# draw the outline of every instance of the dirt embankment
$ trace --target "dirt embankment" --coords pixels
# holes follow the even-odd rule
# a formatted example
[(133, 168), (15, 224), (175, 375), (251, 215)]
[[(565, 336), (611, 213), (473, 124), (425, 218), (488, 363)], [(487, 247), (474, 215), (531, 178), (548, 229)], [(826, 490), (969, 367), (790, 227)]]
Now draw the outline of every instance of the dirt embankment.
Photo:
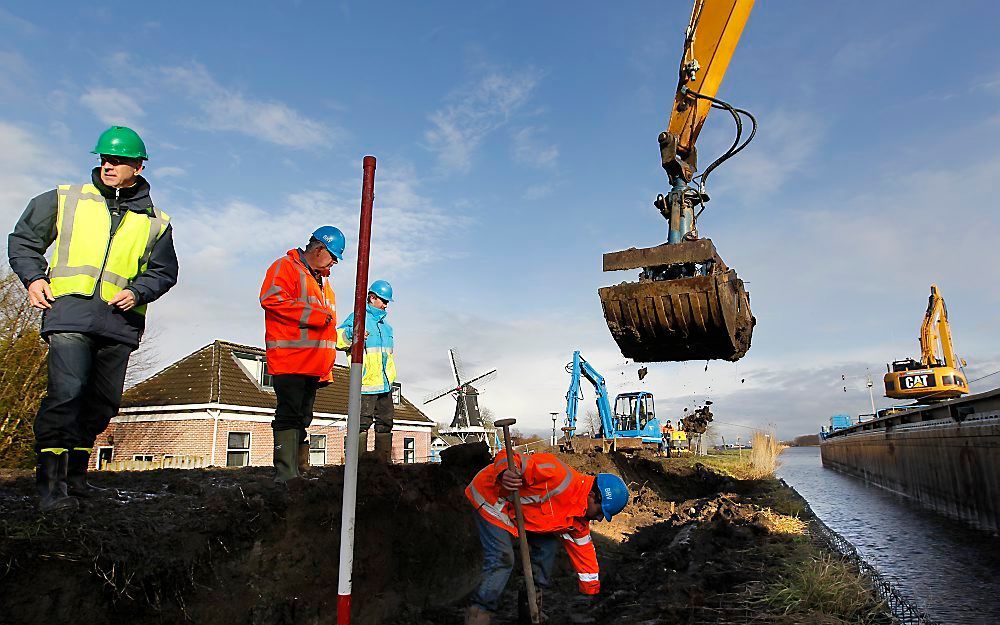
[[(32, 478), (28, 473), (0, 475), (0, 624), (84, 622), (288, 625), (335, 623), (343, 467), (327, 467), (300, 492), (290, 493), (272, 484), (270, 469), (161, 471), (96, 475), (92, 482), (112, 490), (105, 496), (85, 501), (76, 514), (44, 517), (35, 511)], [(698, 465), (644, 457), (595, 454), (562, 456), (566, 462), (585, 472), (616, 471), (630, 483), (634, 502), (610, 523), (593, 524), (602, 568), (602, 595), (586, 609), (594, 623), (646, 624), (673, 623), (802, 622), (773, 615), (762, 621), (759, 600), (765, 588), (789, 562), (802, 557), (803, 537), (783, 533), (766, 507), (796, 506), (773, 482), (741, 482)], [(353, 579), (354, 623), (461, 624), (464, 599), (475, 585), (481, 560), (471, 510), (461, 491), (486, 458), (474, 454), (457, 462), (440, 465), (383, 466), (369, 461), (361, 461)], [(568, 564), (562, 556), (554, 585), (542, 599), (553, 625), (568, 623), (578, 598)], [(505, 608), (493, 622), (502, 625), (516, 623), (514, 594), (521, 580), (515, 575), (508, 586)], [(811, 618), (812, 623), (846, 622)]]

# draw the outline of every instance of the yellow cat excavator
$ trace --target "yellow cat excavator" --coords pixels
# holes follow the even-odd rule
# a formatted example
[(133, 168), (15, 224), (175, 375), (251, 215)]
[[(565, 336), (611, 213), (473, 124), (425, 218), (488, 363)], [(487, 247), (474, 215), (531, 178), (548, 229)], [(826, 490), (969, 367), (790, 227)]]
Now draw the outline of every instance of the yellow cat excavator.
[(955, 356), (945, 302), (936, 285), (932, 284), (927, 308), (921, 327), (920, 335), (921, 357), (920, 361), (909, 358), (893, 362), (884, 377), (885, 395), (890, 398), (901, 399), (914, 399), (924, 403), (956, 398), (969, 392), (967, 379), (960, 369), (966, 363)]
[[(750, 311), (749, 296), (737, 273), (723, 262), (710, 239), (699, 239), (695, 222), (709, 199), (705, 184), (712, 171), (745, 148), (757, 133), (754, 116), (715, 97), (755, 1), (751, 0), (696, 0), (685, 36), (677, 89), (667, 130), (659, 135), (661, 162), (672, 188), (666, 195), (658, 195), (654, 203), (669, 224), (667, 243), (653, 247), (606, 253), (603, 258), (603, 271), (642, 269), (638, 282), (627, 282), (599, 289), (606, 322), (623, 355), (638, 362), (652, 362), (721, 359), (736, 361), (748, 351), (755, 320)], [(736, 137), (730, 148), (698, 175), (696, 140), (712, 108), (726, 110), (736, 122)], [(752, 127), (744, 139), (744, 118)]]

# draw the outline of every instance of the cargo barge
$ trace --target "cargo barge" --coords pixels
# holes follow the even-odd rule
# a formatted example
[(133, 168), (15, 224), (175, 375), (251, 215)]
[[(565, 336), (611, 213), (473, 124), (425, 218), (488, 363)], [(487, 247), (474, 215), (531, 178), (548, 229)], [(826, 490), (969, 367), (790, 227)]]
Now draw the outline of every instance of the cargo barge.
[(911, 499), (927, 508), (993, 533), (1000, 533), (1000, 388), (927, 406), (919, 406), (859, 423), (836, 426), (821, 434), (821, 456), (823, 466), (863, 479), (867, 482)]

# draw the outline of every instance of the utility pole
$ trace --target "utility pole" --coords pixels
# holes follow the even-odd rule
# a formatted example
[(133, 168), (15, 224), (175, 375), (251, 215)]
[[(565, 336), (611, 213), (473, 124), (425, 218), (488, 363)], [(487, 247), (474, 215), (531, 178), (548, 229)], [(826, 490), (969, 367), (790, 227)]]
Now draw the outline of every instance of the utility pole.
[(558, 412), (554, 411), (550, 413), (552, 420), (552, 436), (551, 445), (554, 447), (558, 445), (558, 442), (556, 432), (556, 425)]

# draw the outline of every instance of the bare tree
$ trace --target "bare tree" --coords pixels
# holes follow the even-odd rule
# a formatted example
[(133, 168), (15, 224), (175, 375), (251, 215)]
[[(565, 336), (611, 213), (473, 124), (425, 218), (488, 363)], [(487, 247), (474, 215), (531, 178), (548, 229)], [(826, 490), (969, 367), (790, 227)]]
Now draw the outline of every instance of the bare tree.
[(601, 420), (595, 409), (588, 409), (585, 413), (584, 424), (592, 437), (596, 437), (597, 433), (601, 431), (602, 425)]
[(494, 428), (495, 414), (492, 408), (486, 407), (480, 407), (480, 416), (483, 423), (483, 427), (488, 428)]
[(48, 348), (39, 336), (40, 312), (29, 305), (25, 290), (16, 275), (7, 268), (0, 270), (0, 467), (30, 467), (33, 459), (33, 418), (44, 395), (47, 383), (46, 353)]
[(158, 370), (161, 361), (158, 346), (161, 332), (157, 329), (145, 331), (139, 347), (130, 356), (125, 379), (125, 389), (130, 388), (149, 377)]

